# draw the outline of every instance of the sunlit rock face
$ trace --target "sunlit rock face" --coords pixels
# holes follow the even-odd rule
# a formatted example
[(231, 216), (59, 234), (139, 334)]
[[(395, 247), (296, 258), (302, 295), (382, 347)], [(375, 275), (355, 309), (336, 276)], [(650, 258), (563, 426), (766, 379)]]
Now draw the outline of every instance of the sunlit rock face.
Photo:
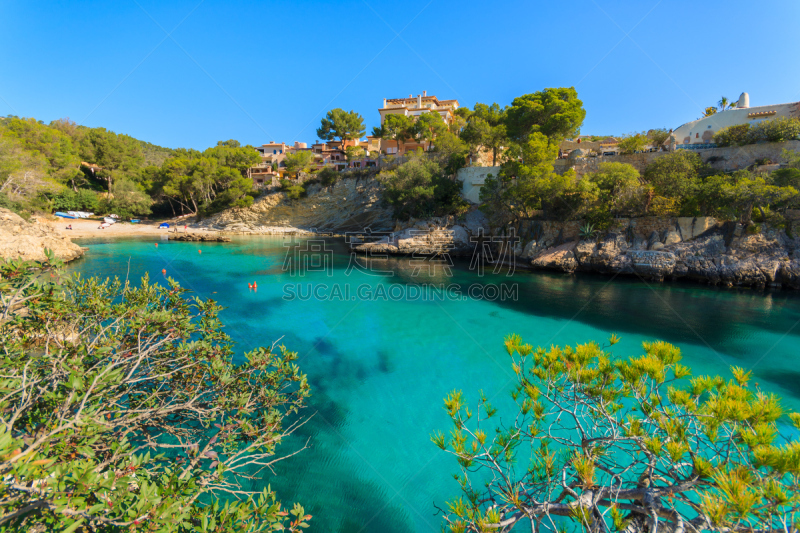
[(29, 223), (16, 214), (6, 209), (0, 208), (0, 257), (7, 259), (18, 259), (42, 261), (46, 260), (45, 249), (51, 249), (56, 257), (64, 261), (69, 261), (82, 256), (83, 252), (81, 247), (71, 242), (69, 238), (62, 235), (52, 227), (43, 223)]

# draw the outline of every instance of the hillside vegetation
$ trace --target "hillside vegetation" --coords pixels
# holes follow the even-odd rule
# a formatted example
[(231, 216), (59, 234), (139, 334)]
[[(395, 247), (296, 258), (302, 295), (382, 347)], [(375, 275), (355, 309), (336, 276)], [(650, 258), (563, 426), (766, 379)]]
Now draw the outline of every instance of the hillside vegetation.
[(10, 116), (0, 121), (0, 206), (9, 208), (23, 215), (38, 211), (79, 210), (98, 212), (114, 212), (123, 217), (157, 214), (166, 215), (193, 214), (203, 215), (230, 207), (250, 205), (256, 195), (245, 171), (260, 159), (252, 146), (243, 146), (236, 140), (221, 141), (202, 152), (192, 149), (174, 149), (162, 147), (102, 128), (89, 128), (61, 118), (48, 124), (33, 119)]

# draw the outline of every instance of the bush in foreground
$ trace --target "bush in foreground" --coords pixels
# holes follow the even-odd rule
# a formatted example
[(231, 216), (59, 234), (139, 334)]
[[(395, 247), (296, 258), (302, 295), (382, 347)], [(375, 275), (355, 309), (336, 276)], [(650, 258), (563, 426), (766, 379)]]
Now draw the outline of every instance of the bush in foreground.
[[(733, 380), (707, 376), (691, 378), (689, 369), (680, 364), (680, 349), (665, 342), (643, 343), (644, 355), (617, 362), (596, 343), (568, 347), (534, 348), (513, 334), (505, 342), (517, 380), (512, 394), (519, 411), (500, 415), (482, 393), (478, 410), (471, 412), (461, 391), (453, 391), (444, 402), (454, 426), (449, 436), (440, 433), (433, 436), (434, 443), (456, 456), (462, 470), (458, 478), (465, 496), (449, 504), (444, 516), (452, 532), (511, 531), (518, 523), (529, 524), (518, 530), (559, 531), (568, 523), (581, 531), (672, 532), (716, 531), (737, 532), (795, 532), (798, 528), (800, 457), (800, 441), (779, 432), (778, 420), (785, 414), (776, 398), (751, 385), (749, 372), (733, 367)], [(800, 414), (790, 413), (785, 421), (800, 427)]]
[(234, 364), (232, 343), (217, 318), (220, 307), (212, 301), (188, 298), (175, 281), (161, 287), (144, 278), (138, 287), (118, 281), (74, 278), (58, 282), (56, 264), (45, 264), (7, 262), (0, 265), (0, 344), (4, 347), (0, 363), (0, 421), (0, 531), (295, 531), (306, 526), (307, 515), (298, 504), (287, 513), (269, 488), (253, 493), (244, 488), (243, 480), (260, 480), (277, 460), (276, 447), (299, 424), (285, 421), (302, 407), (310, 388), (295, 363), (297, 355), (281, 347), (256, 349)]

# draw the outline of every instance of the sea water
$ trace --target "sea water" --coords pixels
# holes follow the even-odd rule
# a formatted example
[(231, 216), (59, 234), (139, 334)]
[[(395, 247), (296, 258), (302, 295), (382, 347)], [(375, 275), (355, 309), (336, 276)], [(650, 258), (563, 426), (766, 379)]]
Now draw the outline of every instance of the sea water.
[(170, 276), (199, 297), (214, 299), (227, 308), (219, 315), (240, 353), (278, 341), (299, 354), (299, 366), (308, 375), (313, 394), (305, 413), (311, 419), (278, 450), (287, 453), (308, 443), (309, 447), (248, 488), (257, 489), (270, 484), (284, 503), (301, 502), (313, 517), (312, 530), (331, 532), (440, 532), (441, 522), (436, 509), (459, 494), (456, 460), (430, 442), (431, 433), (451, 429), (441, 400), (452, 390), (461, 388), (475, 407), (481, 389), (503, 413), (513, 414), (509, 393), (514, 379), (502, 339), (513, 332), (535, 347), (606, 340), (614, 332), (623, 340), (612, 349), (617, 356), (641, 355), (641, 342), (660, 338), (680, 346), (686, 364), (697, 374), (728, 374), (731, 364), (750, 369), (762, 389), (782, 395), (785, 407), (800, 411), (800, 296), (793, 292), (725, 289), (682, 283), (656, 283), (627, 278), (517, 271), (511, 275), (475, 261), (429, 261), (424, 258), (360, 258), (351, 256), (344, 241), (289, 239), (276, 237), (243, 237), (231, 243), (170, 242), (151, 238), (81, 241), (90, 248), (85, 258), (69, 264), (69, 269), (85, 276), (115, 276), (137, 280), (147, 272), (155, 282)]

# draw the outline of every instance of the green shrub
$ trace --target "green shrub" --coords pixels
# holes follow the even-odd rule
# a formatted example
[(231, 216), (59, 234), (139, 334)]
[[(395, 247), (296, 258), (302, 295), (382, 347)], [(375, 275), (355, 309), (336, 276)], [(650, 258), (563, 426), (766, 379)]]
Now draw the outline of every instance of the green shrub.
[(253, 478), (260, 479), (265, 460), (273, 464), (282, 458), (276, 444), (285, 442), (299, 423), (294, 418), (310, 393), (308, 382), (297, 366), (297, 354), (281, 346), (257, 348), (239, 357), (218, 316), (221, 306), (192, 296), (170, 278), (161, 286), (144, 277), (139, 285), (121, 281), (60, 277), (53, 254), (47, 249), (48, 264), (0, 260), (0, 342), (5, 353), (0, 364), (4, 390), (0, 405), (4, 420), (0, 432), (0, 467), (4, 473), (4, 494), (0, 503), (1, 531), (97, 532), (282, 531), (300, 532), (310, 518), (299, 505), (286, 509), (269, 488), (253, 495)]
[(593, 238), (598, 231), (592, 223), (587, 222), (579, 228), (579, 236), (581, 240), (589, 240)]
[(750, 128), (750, 124), (744, 124), (725, 128), (724, 128), (714, 135), (714, 142), (721, 147), (742, 145), (747, 144), (747, 140)]
[(288, 199), (292, 200), (296, 200), (301, 198), (305, 196), (306, 192), (302, 186), (298, 185), (292, 185), (284, 189), (284, 191)]
[(66, 189), (61, 192), (52, 198), (52, 209), (62, 211), (82, 211), (95, 212), (99, 210), (100, 200), (98, 194), (94, 191), (86, 189), (79, 189), (77, 192), (70, 189)]
[(772, 172), (771, 177), (776, 186), (790, 186), (800, 190), (800, 169), (792, 168), (785, 168)]
[(800, 139), (800, 119), (784, 117), (778, 117), (752, 125), (746, 124), (724, 128), (715, 134), (714, 142), (720, 146), (732, 146), (752, 144), (763, 142), (782, 142), (791, 140)]
[[(4, 193), (0, 191), (0, 208), (4, 208), (16, 213), (22, 216), (25, 211), (24, 206), (20, 203), (12, 200)], [(23, 217), (27, 219), (27, 216)]]
[(331, 186), (335, 184), (339, 177), (339, 173), (334, 169), (330, 167), (324, 167), (318, 174), (318, 178), (323, 186)]
[(782, 142), (796, 139), (800, 139), (800, 119), (782, 117), (778, 117), (773, 119), (761, 122), (751, 127), (748, 137), (749, 143), (766, 142)]
[(376, 178), (386, 187), (384, 195), (385, 201), (394, 208), (394, 216), (404, 220), (411, 217), (418, 218), (458, 214), (466, 203), (460, 196), (461, 187), (460, 183), (445, 176), (444, 170), (438, 161), (428, 157), (420, 152), (409, 154), (407, 161), (394, 170), (381, 172)]

